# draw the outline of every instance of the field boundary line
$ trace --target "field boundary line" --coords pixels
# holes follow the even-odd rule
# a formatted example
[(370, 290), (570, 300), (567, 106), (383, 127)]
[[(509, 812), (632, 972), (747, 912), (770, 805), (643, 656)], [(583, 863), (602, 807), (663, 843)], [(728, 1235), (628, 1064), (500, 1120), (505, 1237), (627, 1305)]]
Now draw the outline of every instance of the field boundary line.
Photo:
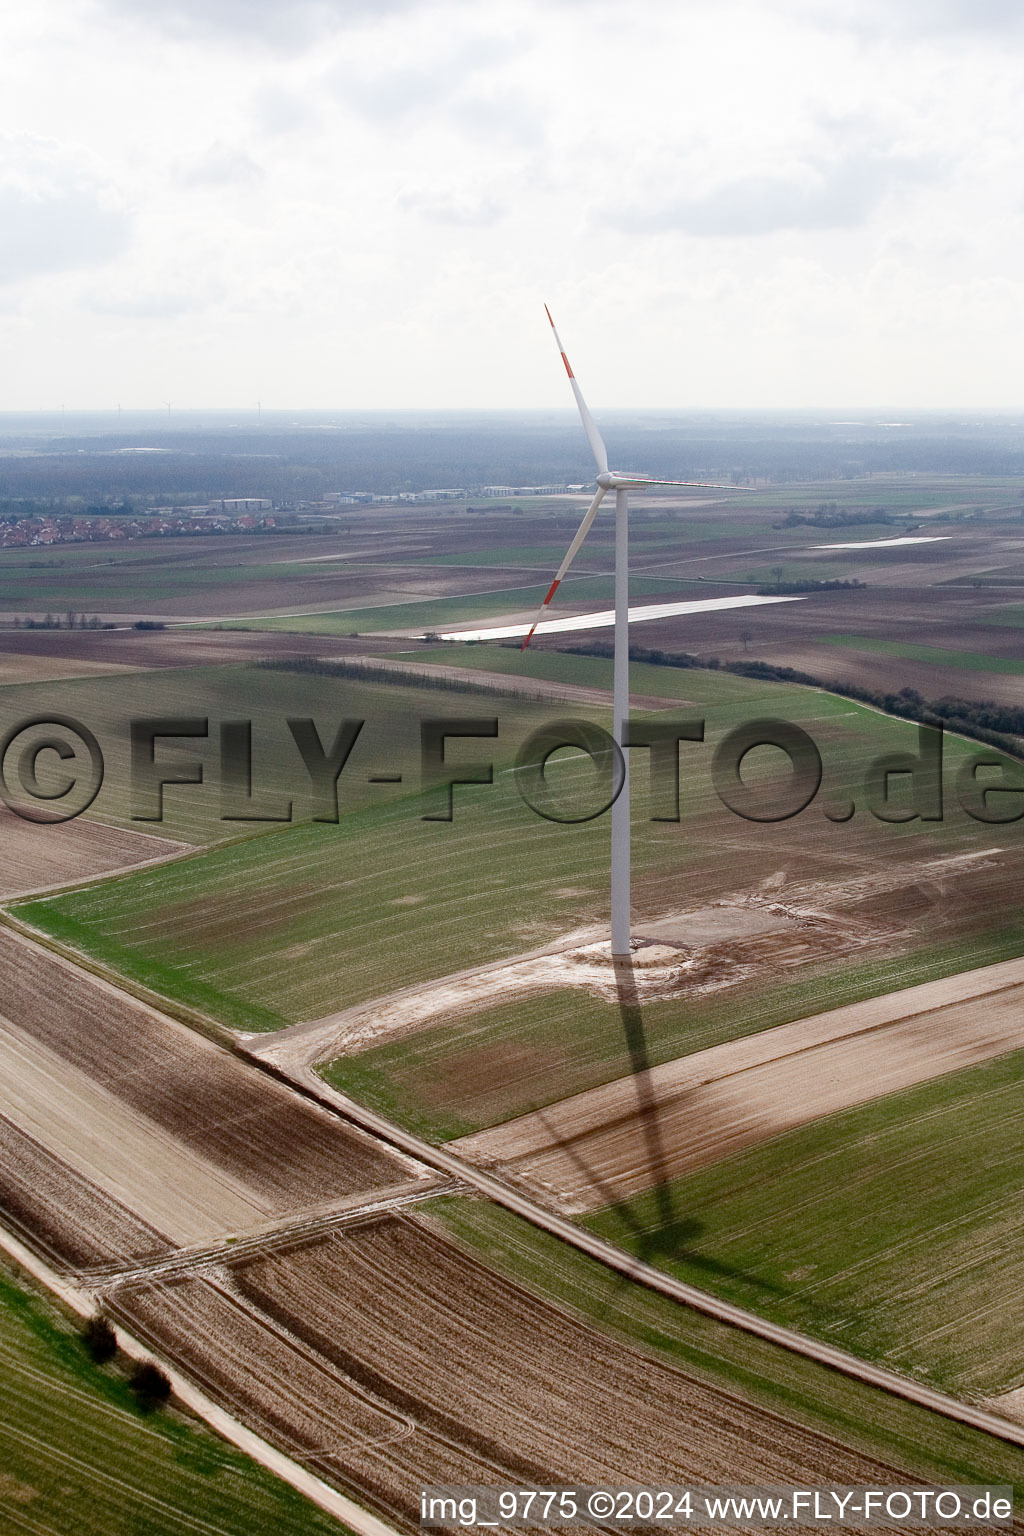
[[(1024, 989), (1024, 955), (880, 995), (896, 999), (916, 993), (919, 998), (904, 1012), (805, 1041), (794, 1038), (800, 1027), (833, 1015), (861, 1011), (880, 999), (872, 998), (787, 1022), (658, 1063), (646, 1070), (658, 1106), (669, 1107), (682, 1097), (819, 1052), (824, 1052), (892, 1030), (918, 1019), (994, 999)], [(454, 1139), (450, 1145), (484, 1147), (487, 1162), (513, 1155), (499, 1147), (524, 1124), (541, 1122), (553, 1112), (589, 1101), (596, 1104), (633, 1079), (628, 1073), (490, 1126)], [(1005, 970), (1014, 965), (1022, 972), (1011, 980), (992, 976), (991, 983), (939, 1002), (930, 1001), (919, 994), (977, 975)], [(730, 1064), (729, 1058), (739, 1046), (751, 1052), (760, 1042), (769, 1047), (782, 1031), (790, 1031), (793, 1042), (767, 1054)], [(553, 1140), (514, 1155), (522, 1161), (556, 1147), (558, 1137), (552, 1132)], [(1002, 1042), (993, 1054), (978, 1058), (977, 1065), (1024, 1048)], [(628, 1122), (635, 1112), (619, 1112), (619, 1122), (602, 1121), (602, 1125)], [(601, 1127), (590, 1122), (577, 1135), (588, 1135)], [(867, 1100), (854, 1102), (825, 1114), (841, 1113)], [(722, 1153), (703, 1166), (709, 1166), (730, 1154)], [(690, 1074), (681, 1081), (672, 1077), (680, 1071)], [(773, 1129), (757, 1146), (779, 1133)], [(724, 1068), (714, 1064), (724, 1060)]]
[[(197, 851), (196, 845), (168, 839), (176, 844), (173, 850), (123, 867), (85, 875), (76, 880), (53, 885), (44, 885), (15, 892), (3, 897), (4, 907), (15, 903), (77, 892), (101, 885), (119, 877), (132, 875), (141, 870), (149, 869), (188, 858)], [(108, 823), (90, 823), (94, 825), (110, 826), (113, 831), (125, 830)], [(146, 837), (152, 834), (139, 834)]]
[(103, 1296), (123, 1285), (130, 1285), (180, 1274), (190, 1274), (212, 1268), (225, 1267), (340, 1230), (424, 1201), (465, 1193), (464, 1187), (452, 1179), (427, 1184), (421, 1181), (385, 1187), (375, 1194), (362, 1192), (339, 1203), (336, 1210), (282, 1217), (277, 1223), (230, 1242), (224, 1240), (175, 1250), (119, 1267), (80, 1269), (75, 1273), (79, 1282)]
[[(422, 1164), (452, 1176), (493, 1201), (615, 1271), (702, 1314), (897, 1397), (1024, 1448), (1024, 1427), (792, 1329), (788, 1329), (670, 1276), (523, 1195), (498, 1177), (427, 1141), (340, 1093), (307, 1067), (292, 1071), (261, 1055), (218, 1024), (197, 1014), (213, 1032), (213, 1041), (292, 1089)], [(0, 906), (0, 920), (25, 941), (47, 950), (69, 967), (84, 970), (113, 992), (128, 993), (144, 1006), (175, 1020), (183, 1027), (196, 1027), (189, 1018), (149, 1000), (155, 995), (121, 977), (25, 924)], [(372, 1536), (394, 1533), (381, 1522)], [(0, 1248), (9, 1240), (0, 1226)], [(29, 1250), (10, 1238), (26, 1256)], [(238, 1424), (240, 1433), (251, 1434)]]
[[(129, 1358), (143, 1362), (155, 1360), (170, 1380), (174, 1396), (222, 1438), (246, 1454), (249, 1458), (283, 1480), (310, 1501), (349, 1527), (358, 1536), (400, 1536), (396, 1529), (320, 1479), (237, 1420), (215, 1402), (176, 1367), (126, 1329), (119, 1319), (117, 1329), (118, 1344)], [(0, 1249), (79, 1317), (88, 1318), (96, 1311), (95, 1295), (58, 1275), (0, 1223)]]
[[(33, 891), (14, 893), (0, 897), (0, 912), (23, 902), (30, 902), (108, 884), (119, 879), (131, 877), (136, 871), (174, 862), (183, 862), (264, 837), (275, 836), (312, 824), (312, 817), (297, 818), (287, 823), (251, 829), (205, 843), (189, 843), (181, 839), (162, 839), (177, 844), (174, 852), (132, 865), (84, 876), (79, 880), (62, 885), (41, 887)], [(89, 823), (108, 827), (115, 831), (126, 831), (139, 836), (158, 838), (160, 834), (134, 833), (134, 828), (122, 828), (113, 823)]]
[(364, 1130), (441, 1171), (448, 1172), (493, 1201), (611, 1269), (706, 1316), (897, 1397), (1018, 1446), (1024, 1446), (1024, 1427), (831, 1345), (782, 1326), (677, 1279), (542, 1206), (493, 1175), (473, 1167), (454, 1154), (429, 1143), (335, 1090), (307, 1069), (296, 1075), (252, 1054), (263, 1070), (336, 1110)]
[(198, 1033), (215, 1043), (234, 1050), (236, 1042), (232, 1031), (211, 1017), (154, 991), (143, 984), (114, 970), (95, 958), (57, 939), (12, 913), (6, 905), (0, 905), (0, 925), (8, 928), (22, 940), (35, 945), (115, 991), (128, 996), (137, 1003)]

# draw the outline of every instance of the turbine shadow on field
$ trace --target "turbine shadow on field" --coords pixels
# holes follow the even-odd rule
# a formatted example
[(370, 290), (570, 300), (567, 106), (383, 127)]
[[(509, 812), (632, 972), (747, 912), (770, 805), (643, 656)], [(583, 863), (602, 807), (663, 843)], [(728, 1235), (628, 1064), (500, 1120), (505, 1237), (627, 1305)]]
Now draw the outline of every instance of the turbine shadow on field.
[(645, 1259), (657, 1254), (678, 1255), (680, 1245), (700, 1235), (700, 1223), (675, 1216), (670, 1181), (670, 1167), (663, 1144), (642, 1013), (631, 959), (615, 959), (614, 964), (617, 997), (630, 1064), (630, 1074), (635, 1082), (641, 1139), (646, 1150), (643, 1163), (648, 1188), (654, 1196), (656, 1217), (652, 1227), (634, 1214), (631, 1196), (623, 1196), (609, 1177), (590, 1164), (581, 1149), (581, 1143), (563, 1135), (540, 1113), (552, 1136), (552, 1142), (577, 1169), (588, 1187), (602, 1196), (601, 1204), (615, 1212), (622, 1224), (631, 1232), (639, 1255)]
[(644, 1145), (648, 1184), (654, 1198), (659, 1232), (670, 1232), (677, 1225), (671, 1195), (669, 1163), (663, 1140), (643, 1018), (632, 959), (627, 957), (613, 960), (618, 1004), (635, 1089), (640, 1136)]
[[(671, 1180), (671, 1160), (665, 1141), (632, 959), (614, 961), (618, 1003), (635, 1089), (640, 1137), (645, 1148), (644, 1163), (649, 1182), (642, 1200), (652, 1202), (653, 1208), (649, 1215), (640, 1215), (630, 1198), (617, 1197), (609, 1202), (610, 1210), (632, 1236), (631, 1245), (641, 1260), (658, 1266), (659, 1261), (681, 1261), (716, 1278), (749, 1283), (756, 1278), (747, 1272), (694, 1251), (705, 1227), (695, 1215), (677, 1211)], [(769, 1282), (757, 1276), (757, 1287), (784, 1294)], [(588, 1170), (588, 1174), (596, 1187), (601, 1187), (600, 1175)]]
[[(672, 1183), (671, 1162), (665, 1143), (651, 1066), (642, 1011), (631, 960), (614, 962), (618, 1001), (635, 1090), (643, 1156), (637, 1168), (648, 1177), (641, 1192), (624, 1195), (610, 1174), (591, 1164), (583, 1150), (588, 1136), (575, 1136), (540, 1110), (536, 1114), (549, 1133), (551, 1148), (557, 1148), (580, 1175), (580, 1187), (598, 1195), (603, 1218), (600, 1229), (644, 1261), (658, 1268), (674, 1262), (702, 1272), (711, 1280), (728, 1280), (783, 1296), (789, 1293), (761, 1276), (696, 1251), (706, 1227), (695, 1215), (678, 1212)], [(624, 1276), (614, 1290), (632, 1283)]]

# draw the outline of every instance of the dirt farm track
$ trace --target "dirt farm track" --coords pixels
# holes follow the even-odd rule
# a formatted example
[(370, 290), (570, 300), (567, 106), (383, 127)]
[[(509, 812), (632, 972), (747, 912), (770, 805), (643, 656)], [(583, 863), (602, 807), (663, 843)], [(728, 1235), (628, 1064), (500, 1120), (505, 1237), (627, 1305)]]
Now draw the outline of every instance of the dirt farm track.
[(0, 1165), (0, 1214), (62, 1267), (118, 1261), (183, 1243), (196, 1243), (298, 1214), (353, 1193), (409, 1179), (412, 1164), (275, 1083), (223, 1049), (8, 930), (0, 930), (3, 1012), (0, 1018), (0, 1068), (5, 1085), (0, 1135), (5, 1154)]
[(402, 1525), (416, 1524), (418, 1487), (428, 1483), (589, 1482), (660, 1480), (800, 1484), (825, 1479), (855, 1484), (896, 1481), (893, 1471), (630, 1349), (485, 1267), (419, 1217), (397, 1216), (368, 1221), (295, 1248), (161, 1286), (130, 1285), (113, 1292), (112, 1307), (133, 1329), (187, 1369), (210, 1394), (325, 1477), (348, 1485)]
[[(4, 979), (0, 1042), (6, 1091), (0, 1128), (2, 1222), (94, 1296), (222, 1407), (291, 1456), (403, 1528), (414, 1528), (417, 1491), (423, 1482), (533, 1479), (598, 1482), (652, 1476), (688, 1481), (896, 1483), (899, 1471), (627, 1345), (485, 1265), (427, 1216), (398, 1213), (394, 1205), (444, 1187), (430, 1167), (312, 1103), (263, 1071), (9, 930), (0, 930), (0, 972)], [(49, 1108), (49, 1094), (62, 1095), (65, 1124)]]
[[(372, 1211), (396, 1189), (437, 1188), (436, 1176), (236, 1057), (11, 931), (0, 930), (4, 1015), (0, 1020), (5, 1115), (0, 1120), (0, 1202), (4, 1223), (99, 1298), (129, 1327), (225, 1408), (292, 1456), (405, 1528), (414, 1526), (417, 1490), (424, 1481), (597, 1480), (659, 1474), (681, 1480), (809, 1483), (835, 1477), (852, 1484), (899, 1480), (894, 1470), (620, 1343), (478, 1261), (428, 1219)], [(241, 1233), (235, 1249), (222, 1243), (228, 1232)]]

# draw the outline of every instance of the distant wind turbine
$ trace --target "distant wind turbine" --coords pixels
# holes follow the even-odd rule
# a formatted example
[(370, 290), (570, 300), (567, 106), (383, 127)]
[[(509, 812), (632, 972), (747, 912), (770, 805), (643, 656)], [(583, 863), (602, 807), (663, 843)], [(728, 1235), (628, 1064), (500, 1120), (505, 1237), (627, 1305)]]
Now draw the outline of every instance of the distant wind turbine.
[(606, 447), (582, 395), (546, 304), (545, 311), (574, 394), (585, 432), (597, 465), (596, 494), (555, 576), (521, 649), (525, 650), (590, 529), (607, 490), (615, 490), (614, 658), (613, 663), (613, 736), (622, 754), (624, 780), (612, 807), (611, 846), (611, 954), (616, 961), (630, 956), (630, 788), (628, 749), (626, 745), (629, 710), (628, 565), (628, 492), (648, 487), (681, 486), (724, 489), (734, 492), (739, 488), (718, 483), (663, 480), (641, 475), (610, 472)]

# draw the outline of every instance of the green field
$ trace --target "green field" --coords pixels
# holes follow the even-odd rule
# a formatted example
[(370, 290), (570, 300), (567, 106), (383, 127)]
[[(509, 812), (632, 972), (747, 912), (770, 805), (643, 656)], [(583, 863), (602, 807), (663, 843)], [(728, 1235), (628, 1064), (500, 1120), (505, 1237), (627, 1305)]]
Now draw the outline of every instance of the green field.
[[(158, 612), (161, 606), (194, 596), (209, 596), (215, 612), (218, 589), (234, 593), (248, 585), (271, 583), (282, 586), (281, 604), (289, 602), (288, 587), (306, 585), (318, 568), (303, 561), (276, 558), (275, 539), (265, 535), (255, 551), (250, 542), (223, 535), (164, 541), (149, 539), (124, 543), (59, 544), (46, 549), (0, 549), (0, 609), (39, 617), (47, 608), (62, 615), (68, 607), (79, 612), (137, 610), (149, 603)], [(311, 554), (318, 546), (317, 539), (309, 539)]]
[(775, 508), (812, 512), (822, 503), (836, 502), (842, 510), (872, 510), (879, 508), (890, 512), (943, 513), (971, 513), (980, 505), (988, 507), (1020, 506), (1020, 480), (1011, 476), (972, 475), (968, 476), (932, 474), (921, 472), (904, 475), (873, 474), (865, 479), (835, 480), (767, 486), (759, 494), (757, 502)]
[[(706, 542), (727, 538), (754, 539), (770, 543), (779, 542), (782, 549), (793, 542), (793, 530), (784, 530), (781, 537), (763, 524), (737, 522), (733, 512), (721, 520), (699, 517), (674, 514), (670, 519), (637, 516), (633, 507), (630, 519), (631, 551), (642, 565), (645, 556), (656, 551), (662, 556), (675, 554), (684, 559), (691, 542)], [(539, 565), (554, 572), (565, 553), (565, 544), (546, 543), (527, 546), (491, 546), (486, 548), (419, 557), (415, 563), (427, 566), (462, 566), (487, 565), (515, 567)], [(587, 564), (614, 562), (613, 523), (610, 517), (597, 523), (578, 559)]]
[(900, 536), (904, 531), (900, 526), (881, 522), (857, 523), (841, 526), (830, 526), (798, 525), (785, 531), (791, 536), (800, 534), (806, 543), (814, 545), (868, 541)]
[[(418, 557), (416, 563), (431, 566), (492, 566), (518, 568), (538, 566), (545, 570), (556, 567), (564, 554), (564, 547), (556, 542), (518, 546), (497, 544), (489, 546)], [(588, 548), (580, 557), (590, 564), (603, 555), (600, 543)]]
[[(1019, 1305), (1024, 1276), (1021, 1133), (1024, 1110), (1024, 1052), (1018, 1052), (828, 1118), (588, 1219), (588, 1225), (697, 1285), (793, 1327), (974, 1400), (1024, 1383), (1024, 1357), (1020, 1348)], [(672, 1232), (662, 1225), (666, 1198), (674, 1214)]]
[[(420, 759), (419, 726), (420, 717), (503, 714), (512, 729), (531, 706), (507, 697), (258, 667), (254, 666), (160, 668), (152, 671), (8, 686), (0, 689), (0, 723), (3, 727), (33, 715), (63, 713), (91, 728), (106, 759), (103, 787), (88, 814), (103, 822), (197, 844), (247, 837), (280, 824), (221, 818), (219, 732), (222, 721), (251, 720), (253, 779), (260, 813), (282, 814), (290, 799), (296, 823), (311, 815), (308, 775), (286, 723), (289, 717), (313, 718), (327, 747), (341, 719), (361, 719), (365, 722), (338, 785), (341, 813), (386, 805), (418, 789)], [(133, 718), (207, 719), (207, 738), (160, 739), (157, 759), (175, 772), (198, 760), (203, 768), (203, 784), (166, 786), (162, 822), (131, 819), (129, 723)], [(370, 774), (401, 773), (403, 786), (370, 785)]]
[[(569, 712), (560, 707), (423, 689), (378, 689), (379, 722), (368, 720), (362, 772), (415, 756), (419, 717), (501, 716), (498, 742), (456, 742), (449, 751), (454, 761), (494, 758), (495, 782), (458, 790), (453, 822), (425, 822), (415, 777), (378, 806), (366, 806), (369, 790), (352, 769), (356, 806), (337, 825), (309, 824), (283, 828), (75, 892), (19, 904), (25, 920), (148, 986), (242, 1029), (268, 1028), (329, 1013), (392, 990), (535, 947), (607, 915), (608, 817), (572, 825), (543, 820), (521, 801), (506, 765), (534, 725)], [(877, 858), (976, 848), (978, 827), (956, 813), (936, 829), (926, 824), (883, 825), (863, 817), (836, 827), (813, 805), (796, 820), (753, 827), (724, 809), (710, 782), (711, 747), (729, 728), (754, 716), (778, 714), (801, 722), (817, 742), (825, 763), (827, 798), (846, 794), (878, 751), (916, 744), (915, 728), (826, 693), (703, 671), (639, 668), (638, 686), (685, 689), (707, 720), (707, 738), (683, 758), (681, 823), (649, 821), (646, 762), (635, 773), (634, 821), (637, 912), (661, 913), (746, 888), (792, 859)], [(356, 684), (239, 669), (239, 696), (275, 677), (284, 693), (282, 712), (297, 708), (300, 684), (326, 685), (317, 719), (357, 710)], [(586, 657), (556, 657), (555, 665), (596, 681), (607, 675), (609, 663)], [(948, 745), (951, 769), (968, 748), (953, 739)], [(546, 669), (551, 659), (538, 653), (530, 665)], [(175, 792), (191, 803), (192, 788)]]
[[(836, 551), (835, 557), (822, 554), (784, 557), (781, 551), (778, 559), (769, 564), (742, 565), (742, 578), (754, 586), (773, 587), (780, 581), (784, 584), (807, 581), (852, 580), (851, 562), (855, 562), (862, 551)], [(810, 530), (814, 535), (822, 530)]]
[(334, 1536), (344, 1528), (276, 1478), (172, 1407), (144, 1415), (116, 1366), (97, 1367), (89, 1359), (71, 1322), (0, 1268), (0, 1362), (2, 1369), (0, 1428), (0, 1527), (3, 1531), (76, 1536), (243, 1536)]
[[(368, 607), (356, 606), (313, 612), (247, 617), (226, 621), (216, 627), (334, 635), (366, 634), (396, 630), (421, 630), (428, 632), (478, 620), (482, 621), (539, 606), (550, 585), (550, 578), (541, 583), (503, 587), (497, 590), (459, 596), (453, 595), (406, 602), (388, 602)], [(613, 577), (602, 575), (567, 579), (562, 601), (572, 603), (613, 601)], [(636, 574), (630, 580), (630, 593), (637, 597), (656, 596), (690, 590), (695, 584), (669, 578)], [(557, 558), (551, 568), (552, 574), (557, 565)]]
[[(446, 1019), (417, 1034), (334, 1061), (323, 1072), (328, 1081), (348, 1095), (432, 1140), (442, 1141), (477, 1131), (632, 1073), (634, 1069), (619, 1008), (579, 990), (565, 989)], [(913, 948), (895, 958), (821, 963), (797, 980), (757, 980), (717, 995), (644, 1003), (642, 1011), (646, 1064), (652, 1066), (829, 1009), (1024, 954), (1024, 920), (992, 932), (983, 913), (973, 937)], [(505, 1069), (488, 1071), (488, 1065), (501, 1061)]]
[[(612, 690), (613, 666), (611, 659), (533, 648), (524, 653), (517, 641), (506, 645), (483, 642), (464, 644), (454, 642), (440, 645), (428, 645), (397, 653), (401, 658), (442, 666), (480, 669), (522, 679), (528, 678)], [(760, 699), (788, 709), (797, 698), (804, 712), (810, 708), (808, 691), (791, 690), (784, 696), (778, 684), (761, 685), (728, 673), (698, 668), (683, 668), (632, 662), (630, 666), (631, 694), (717, 708), (735, 701), (753, 704)]]
[(979, 622), (988, 625), (994, 626), (1019, 628), (1024, 626), (1024, 604), (1011, 604), (998, 607), (979, 617)]
[(821, 637), (817, 643), (883, 655), (891, 655), (941, 666), (1014, 675), (1024, 675), (1024, 659), (1013, 659), (972, 652), (949, 650), (938, 647), (843, 634)]
[(487, 1202), (462, 1199), (434, 1202), (428, 1207), (449, 1230), (492, 1265), (543, 1295), (588, 1317), (600, 1326), (661, 1355), (685, 1371), (765, 1407), (920, 1478), (967, 1483), (1024, 1483), (1024, 1451), (871, 1389), (684, 1308), (634, 1284), (508, 1212)]

